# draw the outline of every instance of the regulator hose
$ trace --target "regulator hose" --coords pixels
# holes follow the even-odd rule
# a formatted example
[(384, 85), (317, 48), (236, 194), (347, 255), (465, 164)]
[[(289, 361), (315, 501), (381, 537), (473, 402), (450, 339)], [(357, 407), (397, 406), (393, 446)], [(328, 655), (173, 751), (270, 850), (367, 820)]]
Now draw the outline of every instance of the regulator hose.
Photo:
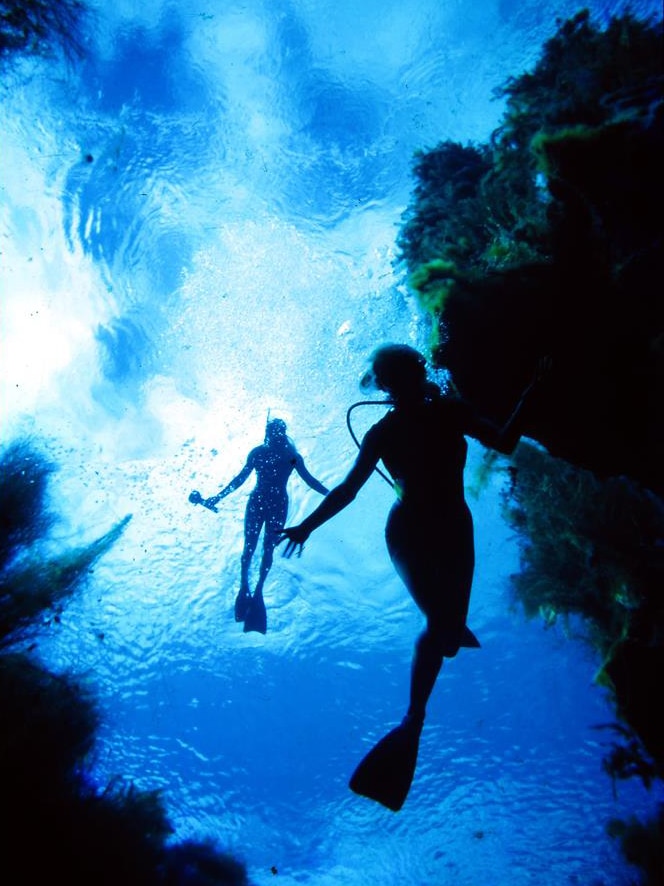
[[(391, 406), (395, 404), (390, 400), (381, 401), (371, 400), (363, 400), (353, 403), (348, 409), (346, 415), (346, 424), (351, 437), (359, 449), (361, 445), (352, 427), (351, 420), (351, 413), (357, 408), (363, 406)], [(395, 485), (391, 479), (377, 466), (373, 469), (394, 489)]]

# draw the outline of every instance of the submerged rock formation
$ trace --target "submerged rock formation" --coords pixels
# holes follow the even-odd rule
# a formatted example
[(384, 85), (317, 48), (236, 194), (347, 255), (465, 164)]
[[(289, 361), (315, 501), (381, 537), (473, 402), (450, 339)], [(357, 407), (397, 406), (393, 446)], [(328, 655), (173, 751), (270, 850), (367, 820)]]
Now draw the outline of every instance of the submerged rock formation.
[[(398, 240), (413, 288), (433, 321), (432, 361), (450, 372), (451, 384), (483, 413), (502, 423), (510, 414), (540, 355), (551, 355), (553, 370), (525, 423), (525, 434), (545, 448), (522, 443), (511, 465), (505, 512), (519, 533), (523, 568), (514, 578), (514, 592), (528, 615), (539, 615), (547, 622), (580, 615), (602, 662), (597, 679), (612, 692), (618, 717), (615, 748), (604, 765), (613, 777), (639, 776), (647, 785), (664, 777), (664, 735), (657, 712), (655, 675), (664, 667), (664, 607), (661, 592), (664, 569), (664, 315), (661, 292), (664, 178), (664, 76), (661, 22), (643, 22), (629, 14), (614, 18), (603, 31), (592, 23), (586, 10), (560, 25), (532, 72), (510, 79), (499, 93), (507, 98), (505, 117), (489, 144), (464, 146), (448, 141), (415, 157), (415, 190)], [(632, 824), (611, 830), (622, 838), (627, 857), (641, 865), (649, 882), (661, 882), (664, 809), (660, 820), (641, 830)]]
[(526, 433), (546, 446), (548, 451), (605, 476), (625, 474), (660, 493), (664, 491), (662, 402), (664, 365), (664, 315), (659, 289), (664, 179), (660, 158), (664, 153), (664, 110), (661, 27), (626, 16), (613, 20), (605, 32), (598, 30), (583, 12), (564, 24), (546, 46), (534, 71), (509, 81), (501, 92), (508, 98), (505, 120), (488, 145), (466, 147), (448, 142), (418, 156), (415, 166), (416, 188), (398, 240), (415, 289), (434, 320), (433, 360), (448, 368), (459, 391), (487, 415), (503, 421), (529, 378), (538, 355), (551, 354), (555, 368), (539, 409), (531, 415)]

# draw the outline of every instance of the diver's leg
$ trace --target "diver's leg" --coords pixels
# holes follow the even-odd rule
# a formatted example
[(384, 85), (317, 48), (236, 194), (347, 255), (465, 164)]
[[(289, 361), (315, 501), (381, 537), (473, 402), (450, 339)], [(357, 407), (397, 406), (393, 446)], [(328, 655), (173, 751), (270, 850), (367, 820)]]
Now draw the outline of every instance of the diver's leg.
[(263, 522), (261, 505), (250, 497), (245, 514), (245, 522), (244, 527), (245, 535), (244, 546), (241, 558), (241, 577), (240, 588), (235, 601), (235, 621), (244, 621), (251, 601), (249, 583), (249, 571), (251, 563), (257, 544)]
[(265, 605), (262, 592), (264, 583), (273, 561), (273, 552), (280, 535), (270, 532), (266, 524), (265, 531), (263, 554), (261, 562), (258, 581), (248, 607), (244, 621), (244, 632), (255, 631), (265, 634), (267, 630), (267, 618)]
[(267, 619), (265, 606), (263, 598), (263, 588), (265, 581), (273, 562), (274, 550), (279, 540), (286, 519), (288, 506), (288, 499), (285, 493), (273, 495), (266, 508), (266, 514), (264, 530), (263, 552), (260, 567), (258, 581), (246, 615), (244, 631), (256, 631), (265, 634), (267, 630)]
[(274, 550), (279, 538), (279, 534), (274, 534), (266, 530), (264, 541), (262, 560), (261, 561), (258, 581), (254, 593), (255, 596), (261, 596), (264, 584), (270, 569), (273, 563)]
[(407, 717), (414, 725), (423, 723), (427, 705), (443, 663), (443, 646), (439, 638), (428, 626), (416, 642), (411, 671), (410, 700)]
[(270, 511), (266, 518), (263, 545), (263, 551), (258, 580), (255, 590), (255, 595), (261, 595), (266, 578), (273, 564), (274, 550), (278, 542), (286, 520), (289, 499), (285, 496), (274, 496), (270, 506)]
[(252, 559), (255, 552), (263, 521), (262, 509), (259, 503), (250, 497), (245, 513), (244, 530), (244, 545), (241, 557), (241, 591), (249, 594), (249, 571)]
[(472, 519), (468, 508), (464, 507), (436, 527), (423, 521), (418, 525), (402, 520), (398, 510), (394, 511), (387, 535), (388, 546), (395, 567), (418, 607), (427, 618), (426, 628), (416, 642), (411, 669), (410, 698), (407, 721), (422, 725), (425, 715), (426, 707), (445, 658), (456, 655), (464, 634), (474, 567), (474, 549)]

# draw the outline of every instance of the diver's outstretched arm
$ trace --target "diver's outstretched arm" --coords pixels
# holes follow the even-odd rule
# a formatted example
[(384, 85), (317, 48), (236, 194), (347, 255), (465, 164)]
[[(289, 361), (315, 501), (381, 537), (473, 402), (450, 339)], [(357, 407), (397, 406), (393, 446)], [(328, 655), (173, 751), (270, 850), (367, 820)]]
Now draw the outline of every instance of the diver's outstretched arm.
[(296, 551), (300, 554), (304, 543), (313, 531), (345, 508), (356, 496), (359, 490), (367, 480), (376, 466), (378, 458), (371, 429), (365, 437), (355, 462), (345, 479), (328, 493), (323, 501), (305, 520), (297, 526), (285, 528), (282, 532), (280, 541), (287, 539), (288, 543), (284, 551), (284, 556), (289, 557)]
[(329, 490), (308, 471), (304, 463), (302, 456), (298, 453), (296, 457), (295, 465), (295, 469), (299, 475), (309, 487), (323, 495), (328, 495)]
[(241, 486), (246, 480), (254, 468), (254, 451), (253, 449), (248, 458), (246, 463), (238, 475), (231, 480), (226, 486), (222, 488), (220, 492), (206, 500), (205, 504), (209, 507), (214, 506), (222, 499)]
[(485, 445), (507, 455), (513, 452), (522, 434), (525, 411), (533, 395), (551, 371), (552, 362), (549, 356), (541, 358), (538, 362), (532, 379), (524, 391), (517, 405), (509, 419), (502, 428), (485, 419), (479, 418), (471, 419), (467, 428), (467, 433)]

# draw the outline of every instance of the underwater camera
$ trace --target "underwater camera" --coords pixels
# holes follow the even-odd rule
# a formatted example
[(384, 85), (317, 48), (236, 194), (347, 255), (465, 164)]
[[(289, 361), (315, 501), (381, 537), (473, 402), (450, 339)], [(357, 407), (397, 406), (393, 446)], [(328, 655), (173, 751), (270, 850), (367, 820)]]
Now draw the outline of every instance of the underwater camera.
[(198, 490), (194, 490), (189, 494), (188, 500), (193, 504), (199, 504), (203, 506), (216, 513), (218, 513), (218, 510), (216, 506), (208, 502), (208, 500), (203, 498)]

